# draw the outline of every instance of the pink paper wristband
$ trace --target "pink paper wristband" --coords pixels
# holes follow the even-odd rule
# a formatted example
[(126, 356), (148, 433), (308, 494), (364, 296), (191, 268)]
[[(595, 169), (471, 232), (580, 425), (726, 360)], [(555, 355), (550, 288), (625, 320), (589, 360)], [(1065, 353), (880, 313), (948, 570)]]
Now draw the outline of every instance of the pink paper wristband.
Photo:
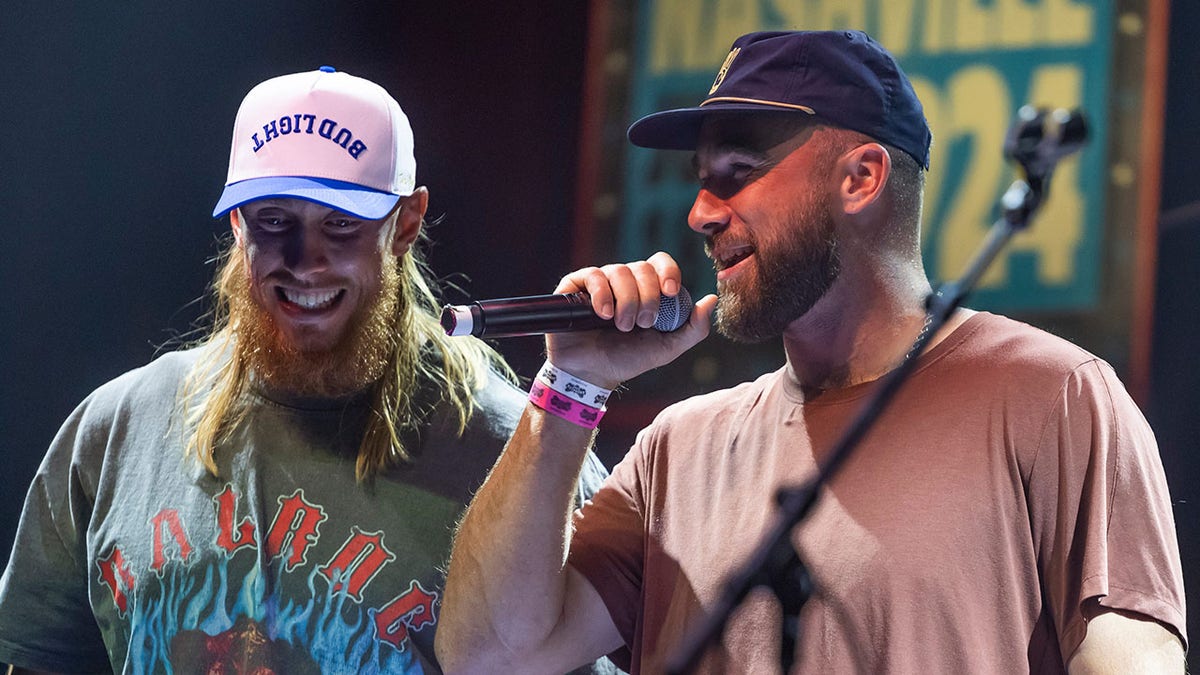
[(606, 410), (591, 407), (562, 395), (536, 379), (532, 385), (530, 392), (529, 399), (532, 403), (550, 414), (587, 429), (595, 429)]

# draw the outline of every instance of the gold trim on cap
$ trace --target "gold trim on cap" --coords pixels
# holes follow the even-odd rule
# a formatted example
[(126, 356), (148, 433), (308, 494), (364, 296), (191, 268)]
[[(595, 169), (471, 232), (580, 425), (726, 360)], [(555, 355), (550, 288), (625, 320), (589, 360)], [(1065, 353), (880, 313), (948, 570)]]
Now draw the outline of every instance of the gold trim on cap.
[(720, 102), (749, 103), (799, 110), (811, 115), (816, 115), (815, 111), (811, 107), (796, 104), (748, 98), (736, 97), (713, 97), (706, 100), (699, 104), (702, 107), (711, 103)]

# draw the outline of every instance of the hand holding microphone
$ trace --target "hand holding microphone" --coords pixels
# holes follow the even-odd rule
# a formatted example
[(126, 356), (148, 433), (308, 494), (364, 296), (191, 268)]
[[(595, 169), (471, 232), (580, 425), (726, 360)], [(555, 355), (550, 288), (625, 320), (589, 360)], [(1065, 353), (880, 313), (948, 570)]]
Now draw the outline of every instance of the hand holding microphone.
[[(584, 268), (568, 274), (560, 282), (554, 295), (479, 301), (468, 305), (445, 307), (441, 323), (449, 335), (474, 335), (486, 338), (545, 333), (547, 357), (559, 367), (594, 384), (611, 389), (623, 381), (670, 362), (707, 336), (717, 297), (708, 294), (693, 305), (690, 295), (680, 284), (680, 269), (670, 255), (660, 252), (643, 261)], [(608, 327), (616, 330), (594, 330)]]

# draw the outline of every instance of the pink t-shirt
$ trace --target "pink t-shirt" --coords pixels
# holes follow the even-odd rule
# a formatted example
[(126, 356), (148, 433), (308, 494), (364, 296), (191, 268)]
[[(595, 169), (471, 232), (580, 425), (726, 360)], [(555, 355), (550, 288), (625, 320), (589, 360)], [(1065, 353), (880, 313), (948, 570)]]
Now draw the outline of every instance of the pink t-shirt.
[[(1155, 618), (1186, 639), (1182, 575), (1169, 495), (1152, 431), (1108, 365), (1070, 343), (1009, 319), (980, 312), (922, 358), (915, 373), (792, 535), (816, 585), (803, 610), (794, 673), (966, 673), (1061, 672), (1087, 631), (1082, 606), (1088, 599)], [(776, 489), (806, 481), (878, 383), (830, 391), (806, 402), (782, 370), (734, 388), (690, 399), (667, 409), (648, 427), (602, 489), (576, 514), (569, 562), (596, 586), (628, 646), (631, 672), (659, 673), (686, 631), (715, 604), (731, 574), (740, 570), (774, 521)], [(779, 662), (780, 611), (769, 591), (753, 593), (732, 617), (720, 648), (707, 653), (700, 672), (775, 672)]]

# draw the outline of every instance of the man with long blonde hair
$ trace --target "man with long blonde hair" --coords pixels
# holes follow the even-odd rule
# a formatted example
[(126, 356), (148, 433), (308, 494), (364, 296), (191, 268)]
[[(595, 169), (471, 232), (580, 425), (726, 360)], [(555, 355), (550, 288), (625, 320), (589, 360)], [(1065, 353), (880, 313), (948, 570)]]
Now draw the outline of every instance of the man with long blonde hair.
[[(230, 217), (232, 237), (218, 259), (211, 333), (190, 348), (170, 353), (99, 388), (72, 415), (54, 442), (29, 491), (11, 561), (0, 585), (0, 662), (42, 671), (307, 672), (437, 672), (432, 648), (452, 527), (515, 427), (525, 398), (512, 385), (515, 376), (495, 350), (475, 338), (448, 339), (438, 323), (438, 300), (419, 251), (429, 190), (416, 186), (412, 131), (400, 106), (381, 86), (327, 67), (269, 79), (249, 91), (237, 115), (226, 187), (212, 215)], [(591, 494), (606, 472), (593, 455), (578, 493)]]

